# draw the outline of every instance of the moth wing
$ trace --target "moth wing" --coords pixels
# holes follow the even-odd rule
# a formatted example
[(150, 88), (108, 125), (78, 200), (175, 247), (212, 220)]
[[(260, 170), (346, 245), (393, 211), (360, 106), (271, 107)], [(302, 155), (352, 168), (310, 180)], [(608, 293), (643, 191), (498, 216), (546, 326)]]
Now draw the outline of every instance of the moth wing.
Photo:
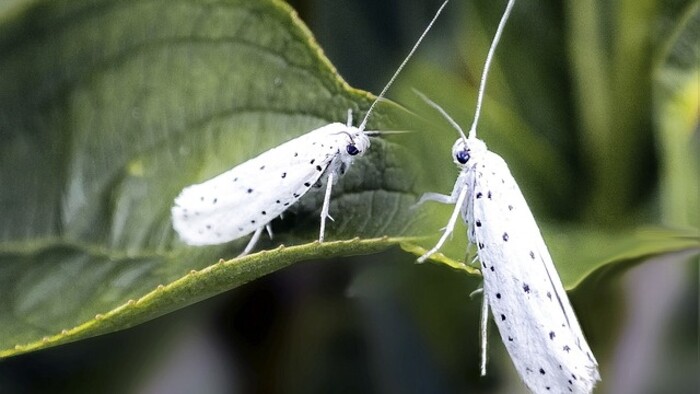
[(171, 210), (173, 226), (183, 241), (190, 245), (204, 245), (219, 244), (234, 240), (248, 234), (265, 225), (278, 216), (301, 197), (318, 181), (337, 154), (341, 139), (337, 133), (346, 127), (338, 122), (317, 129), (284, 143), (242, 163), (230, 170), (202, 183), (185, 187), (177, 197)]
[(559, 392), (590, 393), (599, 377), (596, 362), (583, 335), (535, 221), (520, 190), (503, 160), (496, 154), (488, 152), (486, 158), (473, 169), (471, 201), (473, 212), (470, 228), (473, 232), (484, 277), (484, 292), (505, 345), (520, 375), (528, 387), (535, 392)]

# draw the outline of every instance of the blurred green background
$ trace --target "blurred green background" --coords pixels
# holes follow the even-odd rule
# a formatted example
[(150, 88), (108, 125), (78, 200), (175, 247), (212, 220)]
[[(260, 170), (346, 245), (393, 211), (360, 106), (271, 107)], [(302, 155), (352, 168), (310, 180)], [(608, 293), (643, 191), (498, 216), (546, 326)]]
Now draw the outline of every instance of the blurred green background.
[[(493, 326), (491, 330), (489, 375), (480, 379), (478, 334), (479, 302), (467, 296), (480, 285), (478, 279), (435, 264), (415, 265), (413, 256), (396, 249), (381, 254), (300, 263), (226, 293), (130, 329), (0, 361), (0, 392), (259, 393), (456, 393), (460, 392), (515, 393), (524, 391)], [(700, 164), (700, 133), (698, 125), (700, 11), (696, 1), (517, 1), (491, 72), (479, 133), (490, 148), (505, 158), (549, 239), (590, 233), (595, 242), (550, 244), (556, 255), (578, 261), (593, 249), (605, 249), (646, 225), (688, 231), (697, 241)], [(631, 254), (589, 276), (569, 295), (601, 367), (600, 393), (698, 393), (698, 248), (674, 253)], [(411, 92), (415, 87), (443, 106), (466, 129), (472, 120), (477, 85), (487, 48), (506, 2), (479, 0), (453, 0), (387, 97), (416, 115), (401, 118), (401, 126), (419, 131), (401, 141), (420, 173), (413, 190), (449, 193), (457, 173), (448, 154), (457, 134)], [(431, 17), (441, 1), (300, 0), (291, 2), (339, 73), (352, 87), (378, 93)], [(0, 1), (0, 11), (9, 21), (22, 0)], [(467, 240), (459, 228), (448, 250), (463, 250)], [(427, 223), (427, 232), (438, 232), (444, 211)], [(41, 18), (41, 6), (26, 19)]]

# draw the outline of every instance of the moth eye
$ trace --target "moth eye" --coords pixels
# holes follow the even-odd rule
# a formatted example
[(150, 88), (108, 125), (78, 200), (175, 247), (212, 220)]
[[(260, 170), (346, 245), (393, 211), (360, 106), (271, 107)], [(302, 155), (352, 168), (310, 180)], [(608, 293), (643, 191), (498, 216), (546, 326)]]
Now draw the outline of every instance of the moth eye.
[(346, 146), (346, 152), (352, 156), (359, 154), (360, 152), (356, 147), (354, 144), (350, 144)]
[(464, 164), (466, 164), (470, 158), (470, 153), (466, 150), (462, 150), (464, 151), (458, 151), (455, 155), (455, 157), (459, 163)]

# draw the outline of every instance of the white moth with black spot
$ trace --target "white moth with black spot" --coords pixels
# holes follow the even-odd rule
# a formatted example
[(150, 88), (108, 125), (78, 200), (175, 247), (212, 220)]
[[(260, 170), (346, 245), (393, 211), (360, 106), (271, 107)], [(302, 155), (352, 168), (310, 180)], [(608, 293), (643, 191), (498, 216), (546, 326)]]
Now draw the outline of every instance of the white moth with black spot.
[(482, 339), (482, 376), (486, 370), (487, 321), (490, 307), (506, 348), (520, 376), (530, 390), (535, 393), (591, 393), (596, 382), (600, 380), (597, 363), (580, 327), (539, 229), (520, 190), (503, 159), (487, 149), (485, 143), (476, 137), (476, 128), (486, 79), (492, 56), (514, 2), (510, 0), (500, 23), (487, 58), (482, 76), (475, 118), (467, 138), (457, 124), (438, 105), (421, 95), (432, 106), (442, 113), (461, 135), (452, 148), (453, 159), (461, 171), (450, 196), (427, 192), (418, 202), (434, 201), (456, 205), (444, 233), (435, 247), (419, 258), (420, 263), (439, 250), (453, 230), (459, 214), (467, 224), (469, 241), (477, 246), (477, 257), (480, 262), (483, 279), (483, 294), (481, 331)]
[(261, 154), (210, 180), (184, 188), (176, 198), (171, 210), (173, 226), (183, 241), (190, 245), (208, 245), (224, 243), (254, 233), (241, 255), (251, 252), (265, 227), (270, 231), (269, 223), (302, 197), (310, 188), (325, 182), (326, 188), (321, 214), (319, 241), (323, 243), (326, 219), (329, 215), (329, 207), (332, 186), (340, 175), (344, 174), (356, 157), (363, 155), (370, 146), (369, 132), (364, 131), (366, 123), (375, 105), (383, 96), (417, 48), (447, 3), (446, 0), (438, 10), (432, 20), (378, 97), (372, 104), (359, 127), (352, 126), (352, 118), (349, 110), (347, 124), (331, 123), (282, 144)]

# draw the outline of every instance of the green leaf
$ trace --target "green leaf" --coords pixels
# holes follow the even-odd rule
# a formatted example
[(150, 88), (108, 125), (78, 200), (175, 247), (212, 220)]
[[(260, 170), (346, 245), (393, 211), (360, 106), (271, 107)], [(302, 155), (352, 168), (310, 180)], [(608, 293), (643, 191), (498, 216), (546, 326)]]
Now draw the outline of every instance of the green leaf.
[[(180, 244), (170, 225), (170, 208), (174, 197), (185, 186), (208, 179), (280, 143), (333, 121), (346, 122), (348, 108), (362, 116), (374, 97), (349, 87), (338, 75), (290, 6), (278, 0), (205, 0), (126, 2), (113, 0), (41, 1), (18, 3), (0, 17), (0, 205), (0, 356), (7, 356), (124, 328), (234, 287), (299, 260), (377, 251), (399, 241), (395, 238), (318, 245), (308, 244), (317, 237), (322, 190), (311, 192), (273, 224), (275, 240), (261, 242), (260, 248), (273, 248), (282, 243), (307, 245), (252, 256), (212, 267), (213, 262), (239, 254), (248, 238), (218, 247), (194, 248)], [(371, 151), (354, 164), (335, 188), (330, 210), (335, 219), (326, 231), (330, 240), (406, 235), (419, 217), (403, 214), (414, 200), (412, 169), (402, 148), (390, 140), (373, 138)], [(381, 103), (369, 124), (370, 129), (394, 129), (396, 114), (405, 112), (391, 103)], [(199, 273), (182, 278), (193, 269)]]
[[(616, 270), (627, 269), (653, 256), (687, 250), (700, 251), (700, 236), (696, 230), (676, 230), (652, 227), (622, 230), (614, 230), (598, 228), (570, 227), (545, 224), (541, 226), (544, 237), (565, 288), (571, 290), (578, 288), (587, 278)], [(479, 268), (469, 264), (475, 257), (475, 250), (471, 249), (467, 255), (466, 228), (460, 223), (455, 229), (455, 234), (438, 253), (432, 256), (429, 260), (472, 275), (480, 276)], [(401, 249), (420, 257), (436, 243), (437, 237), (401, 242)], [(434, 225), (436, 231), (446, 225), (452, 206), (435, 207), (430, 220), (434, 223), (438, 222), (437, 217), (443, 217), (442, 226)]]
[[(380, 252), (406, 238), (386, 238), (315, 243), (289, 247), (281, 247), (226, 261), (222, 260), (208, 267), (183, 273), (178, 278), (147, 287), (158, 277), (153, 269), (163, 264), (177, 264), (172, 259), (112, 258), (92, 254), (78, 247), (63, 244), (45, 245), (32, 253), (18, 250), (15, 256), (4, 255), (0, 260), (2, 264), (2, 277), (21, 277), (24, 292), (15, 303), (15, 311), (3, 311), (0, 322), (3, 331), (0, 358), (12, 356), (127, 328), (231, 289), (300, 261)], [(137, 275), (142, 279), (136, 283), (140, 286), (134, 298), (123, 299), (119, 286), (128, 285), (136, 280)], [(66, 274), (66, 269), (82, 270), (79, 279)], [(91, 317), (79, 320), (87, 311), (99, 311)], [(94, 265), (98, 269), (90, 269), (87, 264)]]

